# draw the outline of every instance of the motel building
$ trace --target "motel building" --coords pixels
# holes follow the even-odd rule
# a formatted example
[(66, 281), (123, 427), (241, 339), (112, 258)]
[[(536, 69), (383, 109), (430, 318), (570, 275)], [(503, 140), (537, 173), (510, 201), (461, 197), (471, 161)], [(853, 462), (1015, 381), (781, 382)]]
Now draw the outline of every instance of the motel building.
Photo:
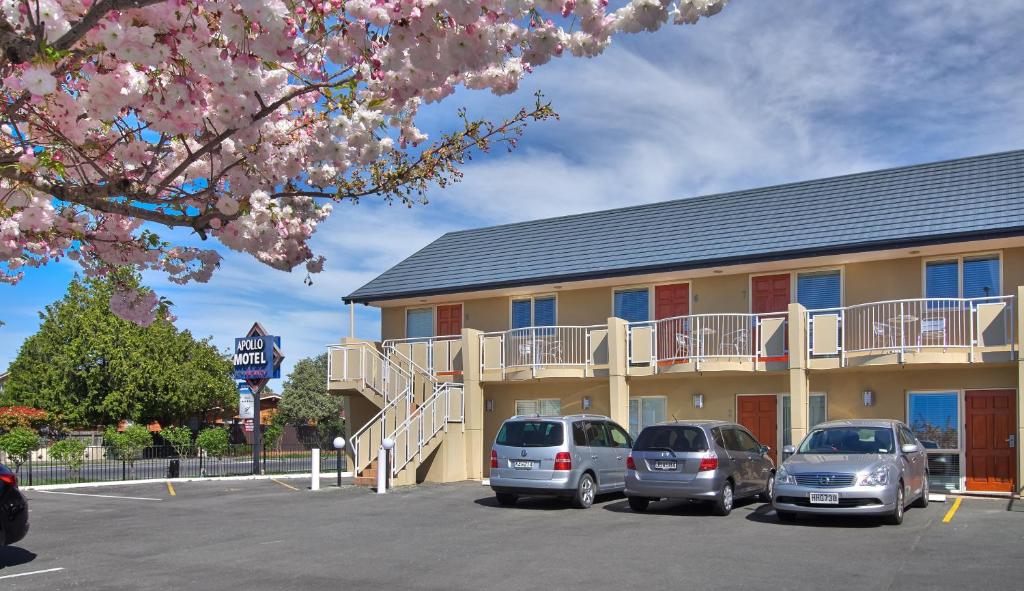
[(346, 297), (347, 303), (381, 308), (381, 343), (348, 338), (329, 348), (329, 389), (342, 396), (350, 427), (348, 452), (360, 482), (371, 482), (382, 438), (396, 442), (389, 469), (395, 485), (488, 478), (490, 447), (503, 420), (517, 414), (562, 415), (589, 412), (608, 415), (635, 434), (645, 426), (671, 419), (724, 419), (744, 424), (775, 454), (824, 420), (889, 417), (907, 422), (928, 449), (931, 486), (938, 491), (1019, 492), (1024, 433), (1023, 364), (1020, 354), (1024, 308), (1024, 150), (756, 189), (447, 233)]

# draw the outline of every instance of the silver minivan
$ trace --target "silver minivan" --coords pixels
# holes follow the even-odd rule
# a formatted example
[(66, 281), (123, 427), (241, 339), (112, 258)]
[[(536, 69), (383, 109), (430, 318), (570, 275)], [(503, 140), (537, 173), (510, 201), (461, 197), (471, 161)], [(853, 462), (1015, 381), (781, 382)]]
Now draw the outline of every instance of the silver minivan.
[(523, 495), (568, 497), (576, 508), (589, 508), (598, 494), (623, 491), (625, 463), (632, 446), (632, 440), (627, 431), (606, 416), (581, 414), (561, 417), (515, 416), (502, 423), (490, 453), (490, 484), (500, 505), (512, 505)]
[(768, 455), (769, 448), (761, 443), (742, 425), (720, 421), (671, 421), (647, 427), (639, 434), (627, 462), (625, 494), (632, 509), (639, 512), (645, 511), (650, 502), (662, 499), (681, 499), (712, 502), (716, 515), (729, 515), (736, 499), (755, 496), (766, 502), (770, 502), (773, 494), (775, 467)]

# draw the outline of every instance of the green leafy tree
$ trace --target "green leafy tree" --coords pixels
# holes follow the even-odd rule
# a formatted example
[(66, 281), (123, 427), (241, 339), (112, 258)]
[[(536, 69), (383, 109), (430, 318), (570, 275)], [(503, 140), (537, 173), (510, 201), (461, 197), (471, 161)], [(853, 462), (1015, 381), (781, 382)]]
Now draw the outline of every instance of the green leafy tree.
[(332, 437), (341, 431), (342, 421), (339, 417), (341, 402), (340, 398), (329, 393), (326, 388), (327, 358), (326, 354), (305, 358), (297, 362), (293, 370), (288, 376), (283, 387), (282, 396), (277, 412), (285, 424), (299, 425), (316, 424), (321, 437)]
[(134, 424), (126, 427), (120, 433), (115, 426), (108, 427), (104, 434), (104, 440), (114, 457), (127, 463), (129, 479), (133, 476), (134, 462), (140, 458), (145, 448), (153, 444), (152, 435), (146, 426)]
[(184, 457), (189, 454), (192, 443), (192, 430), (185, 426), (172, 426), (163, 428), (160, 434), (166, 443), (172, 446), (179, 457)]
[(274, 421), (263, 429), (262, 435), (262, 439), (265, 449), (272, 450), (277, 450), (283, 433), (283, 426), (278, 422)]
[(107, 277), (74, 279), (62, 299), (47, 306), (41, 315), (40, 330), (25, 341), (10, 368), (11, 374), (0, 403), (25, 405), (46, 410), (73, 426), (89, 426), (112, 423), (125, 419), (141, 424), (155, 420), (163, 424), (181, 423), (190, 417), (216, 407), (231, 409), (237, 404), (237, 390), (231, 375), (231, 362), (206, 340), (196, 340), (189, 331), (179, 331), (165, 316), (146, 327), (120, 319), (110, 311), (111, 299), (118, 286), (139, 286), (139, 278), (124, 269)]
[(214, 457), (219, 459), (226, 455), (229, 449), (229, 434), (227, 429), (216, 427), (211, 427), (201, 431), (196, 438), (196, 445), (204, 451), (209, 456)]
[(50, 458), (58, 462), (67, 468), (72, 480), (78, 480), (79, 472), (84, 462), (84, 457), (87, 446), (82, 440), (69, 437), (52, 444), (49, 449)]
[(16, 472), (20, 472), (21, 465), (28, 461), (32, 452), (39, 448), (40, 444), (40, 436), (34, 431), (25, 427), (16, 427), (0, 436), (0, 451), (5, 452), (10, 463), (14, 464)]

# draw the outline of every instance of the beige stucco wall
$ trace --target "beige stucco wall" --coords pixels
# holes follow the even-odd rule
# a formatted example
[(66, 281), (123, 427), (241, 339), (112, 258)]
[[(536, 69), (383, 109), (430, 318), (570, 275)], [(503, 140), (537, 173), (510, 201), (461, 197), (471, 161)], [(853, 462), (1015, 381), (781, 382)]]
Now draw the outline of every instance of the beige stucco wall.
[[(664, 375), (630, 379), (630, 397), (655, 396), (666, 396), (666, 418), (670, 419), (674, 417), (683, 420), (735, 420), (735, 399), (738, 394), (783, 394), (788, 392), (789, 388), (788, 374), (784, 372), (745, 376), (741, 375), (718, 376), (709, 374), (680, 376), (676, 375)], [(704, 406), (700, 410), (693, 407), (693, 396), (696, 392), (704, 395)]]
[(559, 291), (557, 295), (557, 323), (561, 325), (574, 326), (586, 326), (607, 323), (607, 318), (611, 316), (612, 302), (612, 289), (605, 287), (597, 288)]
[(404, 319), (406, 307), (387, 307), (381, 309), (381, 336), (382, 340), (393, 339), (400, 339), (405, 337), (404, 330), (405, 319)]
[(462, 327), (475, 329), (485, 332), (500, 331), (507, 330), (510, 325), (510, 300), (506, 297), (494, 297), (463, 301), (464, 318)]
[(1017, 287), (1024, 285), (1024, 248), (1012, 248), (1003, 250), (1003, 291), (1005, 295), (1012, 295), (1016, 294)]
[(749, 276), (744, 274), (705, 277), (694, 279), (691, 283), (690, 289), (691, 297), (691, 313), (696, 314), (721, 313), (745, 313), (749, 311)]
[(906, 299), (923, 297), (921, 257), (908, 258), (849, 264), (844, 267), (844, 304), (851, 305), (897, 299)]

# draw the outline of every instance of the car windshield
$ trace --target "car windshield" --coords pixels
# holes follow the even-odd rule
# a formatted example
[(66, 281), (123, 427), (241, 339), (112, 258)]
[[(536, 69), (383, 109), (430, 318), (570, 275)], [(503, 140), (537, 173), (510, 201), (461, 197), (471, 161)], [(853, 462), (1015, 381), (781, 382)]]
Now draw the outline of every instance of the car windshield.
[(498, 434), (496, 441), (497, 445), (516, 447), (550, 447), (562, 445), (563, 441), (563, 427), (561, 423), (548, 421), (511, 421), (503, 424)]
[(644, 429), (638, 437), (633, 447), (634, 451), (651, 451), (698, 452), (707, 451), (707, 441), (702, 429), (695, 427), (673, 426), (653, 426)]
[(890, 454), (895, 452), (893, 430), (887, 427), (860, 427), (845, 426), (815, 429), (801, 444), (798, 453), (805, 454)]

